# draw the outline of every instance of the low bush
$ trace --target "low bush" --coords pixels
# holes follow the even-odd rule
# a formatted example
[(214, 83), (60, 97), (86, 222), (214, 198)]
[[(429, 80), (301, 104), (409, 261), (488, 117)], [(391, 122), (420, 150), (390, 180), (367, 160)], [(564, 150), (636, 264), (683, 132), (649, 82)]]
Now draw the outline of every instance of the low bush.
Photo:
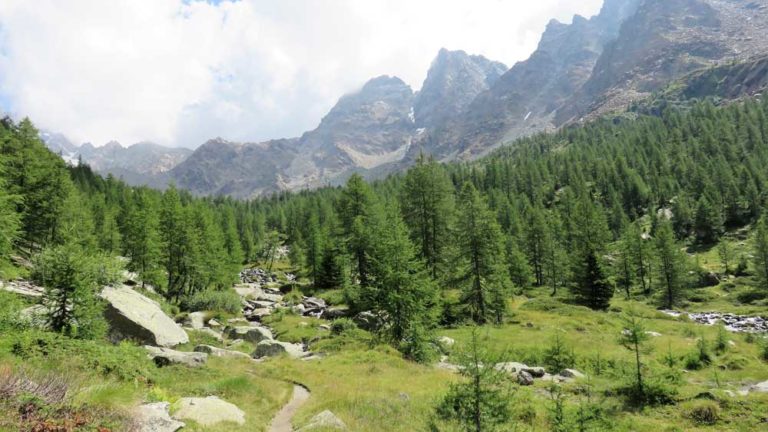
[(189, 311), (219, 311), (234, 314), (242, 311), (242, 304), (239, 296), (234, 291), (228, 290), (216, 290), (211, 289), (204, 290), (183, 298), (180, 303), (181, 309)]
[(742, 292), (737, 295), (737, 299), (740, 303), (745, 304), (751, 304), (758, 301), (766, 299), (768, 297), (768, 293), (763, 292), (756, 290), (750, 290), (748, 291)]
[(685, 410), (686, 417), (690, 418), (695, 423), (699, 425), (713, 425), (717, 423), (720, 418), (720, 407), (716, 402), (709, 400), (701, 400), (693, 403), (688, 407)]

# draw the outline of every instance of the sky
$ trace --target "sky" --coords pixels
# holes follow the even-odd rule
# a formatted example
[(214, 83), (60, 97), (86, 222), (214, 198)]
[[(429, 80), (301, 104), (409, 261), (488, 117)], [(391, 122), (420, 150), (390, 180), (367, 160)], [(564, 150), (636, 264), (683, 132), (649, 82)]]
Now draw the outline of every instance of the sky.
[(65, 134), (74, 143), (90, 142), (98, 146), (115, 139), (125, 145), (141, 141), (194, 148), (214, 137), (251, 142), (295, 136), (314, 128), (342, 95), (359, 89), (368, 79), (385, 74), (398, 76), (418, 91), (439, 48), (460, 49), (511, 65), (530, 56), (550, 18), (569, 23), (575, 13), (589, 17), (599, 12), (601, 0), (339, 0), (0, 0), (0, 110), (18, 118), (28, 115), (39, 128)]

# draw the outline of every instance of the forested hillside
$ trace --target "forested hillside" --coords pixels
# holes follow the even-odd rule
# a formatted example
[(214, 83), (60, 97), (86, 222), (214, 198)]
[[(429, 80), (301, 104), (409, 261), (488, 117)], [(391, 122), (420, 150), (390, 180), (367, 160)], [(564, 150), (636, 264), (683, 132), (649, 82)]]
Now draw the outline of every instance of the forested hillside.
[[(684, 110), (666, 110), (659, 116), (628, 114), (521, 140), (477, 162), (442, 165), (424, 156), (407, 172), (370, 185), (355, 174), (344, 187), (284, 194), (248, 202), (222, 198), (200, 199), (173, 187), (163, 192), (134, 187), (94, 174), (88, 166), (70, 167), (45, 148), (30, 120), (0, 123), (0, 278), (28, 278), (46, 289), (40, 302), (47, 333), (0, 341), (0, 349), (20, 358), (39, 356), (41, 340), (56, 346), (85, 343), (107, 344), (100, 288), (124, 280), (123, 269), (136, 273), (143, 292), (153, 293), (169, 313), (219, 311), (226, 318), (241, 312), (241, 299), (231, 290), (244, 266), (257, 262), (270, 272), (277, 261), (297, 271), (300, 280), (289, 283), (286, 295), (314, 294), (346, 306), (345, 315), (369, 314), (372, 345), (387, 344), (409, 361), (403, 370), (438, 360), (436, 334), (453, 328), (472, 353), (458, 370), (489, 389), (481, 394), (457, 384), (444, 396), (432, 393), (434, 418), (425, 415), (422, 398), (414, 420), (439, 426), (468, 424), (460, 430), (492, 430), (474, 426), (481, 421), (511, 425), (505, 390), (498, 388), (497, 378), (483, 366), (483, 338), (473, 331), (470, 339), (460, 332), (477, 325), (497, 330), (520, 324), (519, 317), (551, 312), (556, 320), (591, 321), (614, 327), (612, 315), (627, 307), (621, 342), (636, 356), (636, 377), (605, 390), (607, 397), (623, 397), (630, 406), (674, 404), (680, 376), (671, 372), (680, 357), (688, 358), (687, 369), (698, 370), (712, 363), (708, 348), (700, 346), (698, 361), (669, 348), (670, 375), (649, 374), (640, 358), (648, 336), (632, 306), (673, 309), (708, 300), (700, 289), (737, 280), (740, 301), (763, 310), (768, 293), (768, 221), (762, 217), (768, 196), (768, 100), (752, 100), (720, 107), (704, 101)], [(123, 344), (104, 352), (131, 357), (124, 365), (106, 367), (106, 376), (152, 376), (142, 369), (128, 370), (140, 356)], [(558, 338), (544, 357), (557, 371), (577, 365), (575, 353)], [(14, 302), (0, 309), (0, 331), (25, 335), (29, 329), (15, 318)], [(331, 352), (360, 342), (344, 329), (356, 325), (346, 318), (333, 322), (340, 340), (325, 347)], [(581, 418), (586, 425), (625, 411), (613, 409)], [(261, 378), (286, 375), (277, 362), (266, 368)], [(622, 379), (634, 375), (621, 366), (600, 366), (599, 353), (596, 376), (605, 368), (621, 369)], [(722, 271), (699, 259), (712, 251)], [(519, 309), (521, 296), (542, 309)], [(557, 390), (550, 390), (556, 409), (564, 409)], [(484, 406), (474, 410), (465, 405), (473, 399)], [(719, 336), (718, 346), (727, 351), (725, 336)], [(63, 335), (59, 342), (50, 342), (55, 332)], [(557, 416), (546, 424), (555, 430)]]

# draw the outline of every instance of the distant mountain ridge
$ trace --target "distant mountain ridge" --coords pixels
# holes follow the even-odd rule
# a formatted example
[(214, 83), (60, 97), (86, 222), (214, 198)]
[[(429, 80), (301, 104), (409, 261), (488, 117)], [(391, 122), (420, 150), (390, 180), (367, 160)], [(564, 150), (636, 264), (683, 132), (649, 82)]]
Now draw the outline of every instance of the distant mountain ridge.
[[(359, 90), (342, 97), (315, 129), (299, 137), (258, 143), (233, 143), (220, 139), (210, 140), (191, 154), (138, 148), (133, 151), (98, 149), (80, 154), (99, 171), (117, 172), (124, 168), (159, 186), (169, 181), (196, 194), (249, 198), (278, 191), (303, 189), (343, 183), (353, 172), (374, 179), (409, 167), (422, 152), (442, 161), (474, 159), (518, 138), (621, 111), (660, 92), (682, 98), (716, 96), (727, 100), (762, 91), (767, 83), (768, 31), (768, 0), (606, 0), (599, 14), (588, 19), (577, 15), (569, 25), (552, 20), (546, 27), (536, 51), (527, 59), (508, 69), (505, 65), (460, 51), (441, 50), (433, 61), (420, 91), (416, 93), (398, 77), (383, 76), (370, 80)], [(49, 147), (66, 147), (55, 137), (51, 137)]]

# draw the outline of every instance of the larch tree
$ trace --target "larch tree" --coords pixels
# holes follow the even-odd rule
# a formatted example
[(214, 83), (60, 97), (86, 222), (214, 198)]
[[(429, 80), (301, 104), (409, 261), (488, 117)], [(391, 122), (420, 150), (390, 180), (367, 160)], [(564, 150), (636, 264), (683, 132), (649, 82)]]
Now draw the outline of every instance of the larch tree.
[(506, 312), (507, 293), (510, 284), (505, 265), (505, 253), (502, 233), (494, 215), (476, 189), (471, 183), (465, 183), (460, 194), (461, 207), (459, 212), (458, 223), (457, 245), (459, 262), (457, 266), (458, 278), (462, 285), (462, 301), (467, 307), (471, 318), (478, 324), (483, 324), (488, 322), (501, 323)]

